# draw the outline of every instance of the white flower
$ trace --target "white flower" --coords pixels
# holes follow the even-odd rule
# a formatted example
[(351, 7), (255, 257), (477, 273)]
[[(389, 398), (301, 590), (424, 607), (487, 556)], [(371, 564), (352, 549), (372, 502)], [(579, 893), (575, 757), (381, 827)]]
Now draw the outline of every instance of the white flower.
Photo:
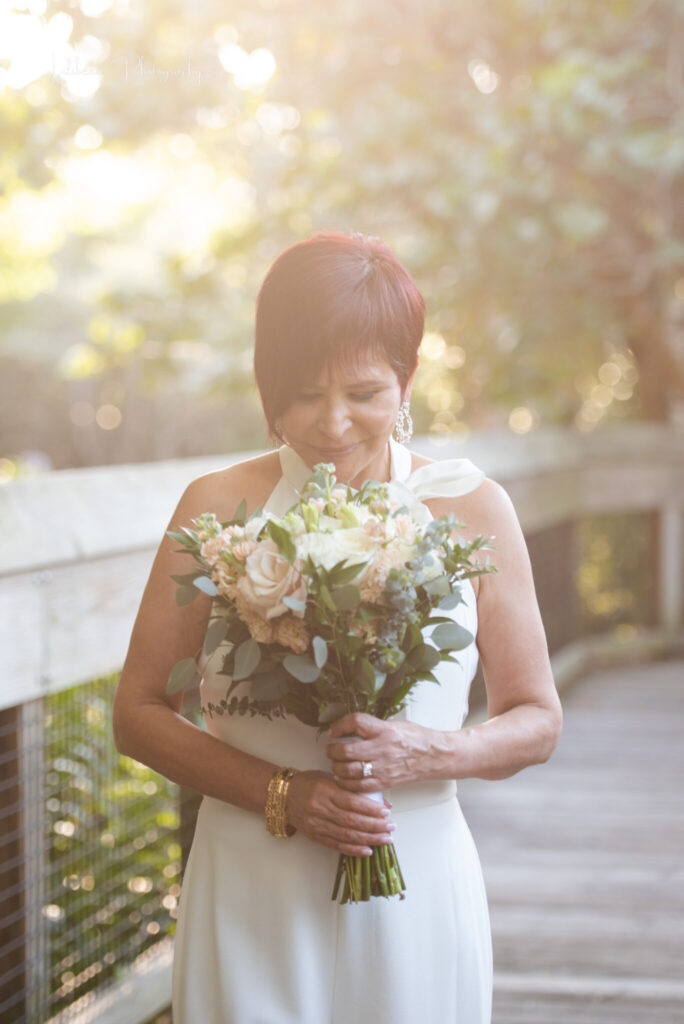
[(268, 514), (262, 514), (253, 517), (246, 522), (244, 528), (244, 536), (248, 539), (255, 539), (260, 531), (269, 519)]
[(303, 560), (309, 555), (316, 566), (329, 570), (337, 563), (345, 559), (350, 563), (366, 562), (371, 559), (380, 542), (371, 536), (361, 527), (347, 529), (338, 529), (329, 533), (308, 533), (297, 538), (297, 553)]
[[(266, 619), (271, 619), (291, 610), (283, 602), (284, 597), (292, 597), (303, 602), (306, 600), (306, 586), (297, 564), (290, 564), (280, 552), (275, 542), (270, 537), (258, 542), (256, 549), (245, 559), (245, 575), (240, 578), (237, 584), (239, 591), (248, 605)], [(302, 618), (303, 611), (293, 613)]]

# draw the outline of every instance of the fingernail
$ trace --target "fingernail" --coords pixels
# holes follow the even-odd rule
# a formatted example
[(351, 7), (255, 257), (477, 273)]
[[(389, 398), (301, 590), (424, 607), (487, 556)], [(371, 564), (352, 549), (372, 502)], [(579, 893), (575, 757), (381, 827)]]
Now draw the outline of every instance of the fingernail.
[(396, 824), (391, 822), (386, 826), (389, 832), (393, 832), (396, 828)]
[(381, 807), (381, 812), (384, 817), (389, 817), (390, 813), (390, 809), (386, 807)]

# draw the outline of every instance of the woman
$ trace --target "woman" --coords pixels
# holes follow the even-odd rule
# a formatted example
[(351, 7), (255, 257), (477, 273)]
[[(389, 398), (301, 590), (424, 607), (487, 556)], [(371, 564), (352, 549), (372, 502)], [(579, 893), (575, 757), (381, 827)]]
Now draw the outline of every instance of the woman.
[[(508, 494), (465, 459), (434, 461), (411, 453), (391, 436), (407, 439), (408, 406), (424, 324), (424, 301), (408, 273), (382, 242), (356, 234), (320, 233), (286, 250), (272, 265), (260, 289), (256, 311), (255, 374), (271, 436), (281, 442), (278, 450), (199, 477), (186, 488), (168, 525), (172, 529), (209, 510), (226, 521), (244, 496), (249, 512), (260, 504), (280, 515), (290, 507), (315, 462), (335, 462), (337, 478), (357, 489), (366, 479), (399, 481), (435, 515), (452, 511), (466, 526), (463, 534), (495, 536), (497, 573), (475, 577), (463, 585), (463, 601), (452, 614), (478, 638), (459, 657), (459, 665), (440, 663), (442, 686), (421, 682), (407, 711), (386, 723), (365, 714), (346, 715), (322, 737), (296, 720), (207, 715), (205, 732), (180, 716), (182, 694), (166, 695), (166, 682), (173, 663), (198, 651), (212, 604), (203, 594), (188, 606), (176, 606), (173, 574), (188, 572), (187, 560), (166, 536), (161, 541), (137, 616), (113, 708), (116, 748), (203, 796), (182, 889), (175, 941), (173, 984), (174, 1024), (429, 1024), (488, 1024), (491, 1018), (492, 954), (487, 900), (477, 852), (456, 796), (456, 780), (473, 776), (498, 780), (551, 757), (563, 723), (524, 539)], [(394, 839), (407, 887), (406, 899), (340, 905), (330, 899), (337, 858), (333, 851), (363, 856)], [(265, 830), (264, 813), (269, 780), (285, 765), (299, 769), (289, 783), (285, 812), (293, 836), (281, 842)], [(479, 651), (483, 666), (490, 719), (477, 727), (462, 728)], [(200, 658), (202, 704), (222, 699), (229, 680), (217, 672), (225, 651)], [(386, 793), (384, 806), (366, 795), (380, 788)], [(338, 741), (349, 732), (362, 737), (353, 745)]]

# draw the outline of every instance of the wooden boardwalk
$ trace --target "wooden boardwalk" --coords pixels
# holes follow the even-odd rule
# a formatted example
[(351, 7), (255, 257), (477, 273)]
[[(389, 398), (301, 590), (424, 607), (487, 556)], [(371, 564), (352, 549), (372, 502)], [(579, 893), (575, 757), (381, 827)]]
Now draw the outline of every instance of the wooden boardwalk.
[(459, 798), (480, 853), (488, 895), (494, 943), (494, 1024), (680, 1024), (684, 1018), (684, 664), (680, 660), (602, 670), (563, 690), (564, 730), (552, 759), (497, 782), (475, 779), (459, 781)]

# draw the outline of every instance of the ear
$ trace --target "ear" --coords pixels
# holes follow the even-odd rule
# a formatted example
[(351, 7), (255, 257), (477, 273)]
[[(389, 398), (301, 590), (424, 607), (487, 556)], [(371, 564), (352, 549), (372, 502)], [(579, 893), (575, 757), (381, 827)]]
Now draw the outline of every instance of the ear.
[(409, 401), (413, 384), (418, 368), (418, 361), (414, 370), (408, 380), (405, 388), (403, 397), (402, 401)]

